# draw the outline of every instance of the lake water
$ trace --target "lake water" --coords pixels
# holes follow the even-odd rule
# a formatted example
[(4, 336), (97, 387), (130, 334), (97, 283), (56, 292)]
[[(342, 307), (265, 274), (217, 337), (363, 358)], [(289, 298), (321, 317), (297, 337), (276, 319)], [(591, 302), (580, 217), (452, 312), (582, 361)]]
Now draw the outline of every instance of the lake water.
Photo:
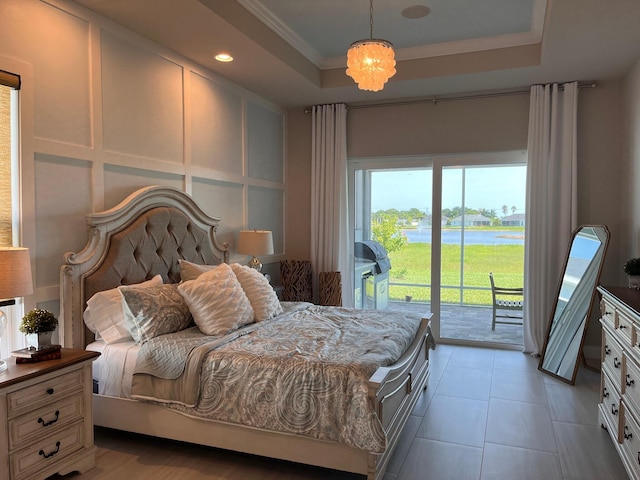
[[(480, 230), (465, 230), (464, 236), (466, 245), (496, 245), (501, 244), (524, 245), (524, 231)], [(423, 229), (402, 229), (410, 243), (432, 243), (432, 233), (431, 229), (421, 228)], [(442, 230), (442, 244), (461, 244), (461, 230), (457, 229), (453, 230)]]

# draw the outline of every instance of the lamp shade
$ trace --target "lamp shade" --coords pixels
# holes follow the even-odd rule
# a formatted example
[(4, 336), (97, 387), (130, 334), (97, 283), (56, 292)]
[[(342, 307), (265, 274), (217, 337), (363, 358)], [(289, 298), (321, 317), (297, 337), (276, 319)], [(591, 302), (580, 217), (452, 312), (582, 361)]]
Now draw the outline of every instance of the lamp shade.
[(29, 295), (33, 293), (32, 278), (29, 250), (27, 248), (13, 247), (0, 247), (0, 300), (7, 299)]
[(241, 254), (257, 256), (260, 255), (270, 255), (274, 253), (273, 240), (271, 231), (257, 230), (249, 230), (245, 231), (240, 231), (239, 235), (237, 252)]

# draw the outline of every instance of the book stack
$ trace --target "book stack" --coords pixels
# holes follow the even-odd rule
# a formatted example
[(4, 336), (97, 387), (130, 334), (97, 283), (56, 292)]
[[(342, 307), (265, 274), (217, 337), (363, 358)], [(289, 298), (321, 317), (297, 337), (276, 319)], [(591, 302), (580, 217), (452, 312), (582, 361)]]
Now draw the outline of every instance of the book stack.
[(61, 359), (61, 345), (52, 345), (38, 348), (30, 347), (10, 352), (15, 359), (17, 364), (30, 363), (54, 359)]

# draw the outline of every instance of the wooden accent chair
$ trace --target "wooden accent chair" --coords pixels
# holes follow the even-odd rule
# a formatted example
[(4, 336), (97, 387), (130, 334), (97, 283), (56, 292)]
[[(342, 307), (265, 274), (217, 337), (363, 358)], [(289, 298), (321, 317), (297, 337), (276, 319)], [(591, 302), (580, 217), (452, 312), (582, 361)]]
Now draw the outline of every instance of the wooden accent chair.
[(495, 330), (496, 324), (501, 324), (522, 325), (523, 313), (523, 288), (511, 288), (497, 287), (494, 282), (493, 274), (489, 272), (493, 303), (492, 330)]

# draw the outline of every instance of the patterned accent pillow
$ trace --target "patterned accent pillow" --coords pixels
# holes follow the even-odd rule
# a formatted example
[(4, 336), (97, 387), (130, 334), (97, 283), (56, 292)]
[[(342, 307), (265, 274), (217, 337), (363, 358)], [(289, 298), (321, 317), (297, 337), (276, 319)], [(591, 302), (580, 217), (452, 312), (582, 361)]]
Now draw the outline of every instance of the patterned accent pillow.
[(180, 272), (181, 280), (186, 281), (193, 280), (200, 276), (201, 274), (216, 268), (219, 265), (204, 265), (196, 264), (182, 259), (178, 260)]
[[(131, 340), (131, 335), (125, 323), (122, 298), (118, 288), (114, 288), (109, 290), (98, 292), (89, 299), (83, 317), (86, 325), (96, 336), (101, 338), (108, 344)], [(157, 275), (150, 280), (134, 285), (141, 288), (162, 285), (163, 281), (161, 275)]]
[(235, 263), (231, 267), (249, 300), (254, 311), (255, 317), (255, 321), (262, 321), (283, 313), (282, 307), (274, 290), (265, 276), (255, 269)]
[(183, 330), (192, 324), (192, 319), (187, 305), (174, 284), (167, 284), (158, 286), (145, 288), (140, 288), (133, 286), (125, 286), (119, 287), (125, 316), (125, 322), (133, 339), (140, 344), (158, 336)]
[(251, 304), (235, 275), (228, 264), (223, 263), (214, 269), (202, 274), (194, 280), (187, 281), (178, 285), (178, 289), (184, 298), (199, 329), (206, 335), (223, 335), (244, 325), (253, 322), (254, 314)]

